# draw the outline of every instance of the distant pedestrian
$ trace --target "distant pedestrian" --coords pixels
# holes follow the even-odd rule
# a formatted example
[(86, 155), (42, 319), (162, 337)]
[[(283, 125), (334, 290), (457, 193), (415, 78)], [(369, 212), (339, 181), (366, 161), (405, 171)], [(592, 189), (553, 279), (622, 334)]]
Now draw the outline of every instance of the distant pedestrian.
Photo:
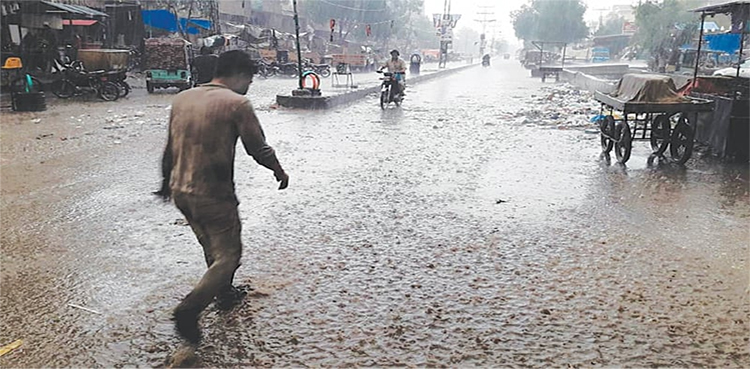
[(162, 187), (156, 194), (167, 200), (171, 198), (189, 223), (203, 249), (208, 269), (200, 281), (175, 309), (173, 313), (177, 332), (191, 344), (199, 344), (201, 337), (198, 321), (200, 313), (216, 298), (218, 308), (228, 309), (243, 298), (242, 292), (232, 286), (235, 271), (239, 266), (242, 252), (241, 225), (233, 177), (236, 141), (240, 137), (246, 151), (257, 163), (273, 171), (280, 190), (288, 186), (289, 177), (282, 168), (273, 150), (266, 142), (262, 128), (246, 94), (257, 68), (246, 52), (235, 50), (223, 53), (218, 59), (216, 75), (210, 83), (179, 93), (173, 101), (169, 123), (169, 135), (162, 161)]
[(203, 46), (200, 50), (200, 55), (194, 58), (192, 62), (193, 77), (196, 85), (204, 84), (210, 82), (214, 77), (218, 61), (218, 56), (213, 53), (211, 48), (207, 46)]

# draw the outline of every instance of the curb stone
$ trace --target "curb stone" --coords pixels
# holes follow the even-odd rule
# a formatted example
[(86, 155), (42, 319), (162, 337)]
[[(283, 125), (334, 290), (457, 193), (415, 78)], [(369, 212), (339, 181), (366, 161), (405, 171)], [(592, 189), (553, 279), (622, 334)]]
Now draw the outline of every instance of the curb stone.
[[(277, 95), (277, 104), (282, 107), (314, 110), (327, 109), (351, 103), (364, 98), (369, 95), (380, 91), (380, 86), (378, 85), (359, 90), (331, 96), (303, 97), (284, 95)], [(410, 84), (415, 84), (456, 73), (480, 65), (478, 64), (472, 64), (428, 74), (416, 76), (409, 79)]]

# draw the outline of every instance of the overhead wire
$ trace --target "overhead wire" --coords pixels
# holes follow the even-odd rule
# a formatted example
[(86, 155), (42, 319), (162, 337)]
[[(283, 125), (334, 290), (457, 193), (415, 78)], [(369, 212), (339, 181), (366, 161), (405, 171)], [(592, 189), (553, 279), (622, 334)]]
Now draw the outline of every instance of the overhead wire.
[(349, 10), (365, 12), (381, 12), (387, 10), (387, 6), (381, 9), (376, 9), (356, 8), (347, 6), (333, 3), (330, 2), (325, 0), (319, 0), (320, 2), (336, 7)]

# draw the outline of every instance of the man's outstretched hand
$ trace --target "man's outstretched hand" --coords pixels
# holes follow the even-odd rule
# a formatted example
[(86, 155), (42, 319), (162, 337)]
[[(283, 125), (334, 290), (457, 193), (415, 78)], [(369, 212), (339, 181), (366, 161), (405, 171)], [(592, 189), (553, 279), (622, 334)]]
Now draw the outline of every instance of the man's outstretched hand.
[(279, 189), (280, 190), (286, 189), (288, 186), (289, 180), (289, 176), (283, 171), (274, 174), (277, 181), (280, 182)]

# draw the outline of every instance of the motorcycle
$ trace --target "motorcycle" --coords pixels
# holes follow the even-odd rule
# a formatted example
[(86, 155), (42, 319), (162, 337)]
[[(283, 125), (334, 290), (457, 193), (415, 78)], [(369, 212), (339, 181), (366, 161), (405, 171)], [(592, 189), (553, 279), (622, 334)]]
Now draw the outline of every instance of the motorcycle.
[(330, 65), (326, 64), (316, 64), (305, 62), (303, 65), (303, 71), (312, 71), (324, 78), (330, 77), (332, 73)]
[(131, 90), (130, 85), (124, 80), (127, 78), (127, 74), (126, 70), (120, 70), (118, 71), (111, 71), (104, 74), (108, 76), (108, 80), (114, 82), (120, 89), (120, 97), (126, 97)]
[(81, 61), (75, 61), (68, 65), (64, 65), (64, 69), (60, 70), (62, 74), (61, 78), (52, 83), (51, 90), (57, 97), (65, 99), (73, 96), (77, 96), (89, 92), (94, 92), (102, 99), (106, 101), (116, 101), (122, 94), (121, 89), (116, 81), (118, 77), (113, 77), (112, 74), (105, 71), (97, 71), (89, 72), (84, 69)]
[(258, 61), (258, 75), (262, 78), (267, 78), (275, 76), (280, 72), (280, 70), (276, 63), (268, 63), (262, 60)]
[(490, 58), (486, 56), (482, 58), (482, 66), (485, 67), (489, 67), (490, 65)]
[(291, 62), (289, 63), (274, 63), (277, 68), (279, 69), (279, 73), (286, 76), (293, 78), (294, 78), (298, 77), (299, 73), (298, 67), (297, 63)]
[(389, 72), (385, 72), (378, 70), (377, 73), (381, 73), (384, 75), (379, 79), (383, 81), (381, 85), (380, 104), (381, 109), (385, 109), (387, 105), (393, 102), (396, 106), (400, 106), (403, 100), (403, 96), (401, 93), (397, 93), (394, 87), (399, 83), (394, 73)]

